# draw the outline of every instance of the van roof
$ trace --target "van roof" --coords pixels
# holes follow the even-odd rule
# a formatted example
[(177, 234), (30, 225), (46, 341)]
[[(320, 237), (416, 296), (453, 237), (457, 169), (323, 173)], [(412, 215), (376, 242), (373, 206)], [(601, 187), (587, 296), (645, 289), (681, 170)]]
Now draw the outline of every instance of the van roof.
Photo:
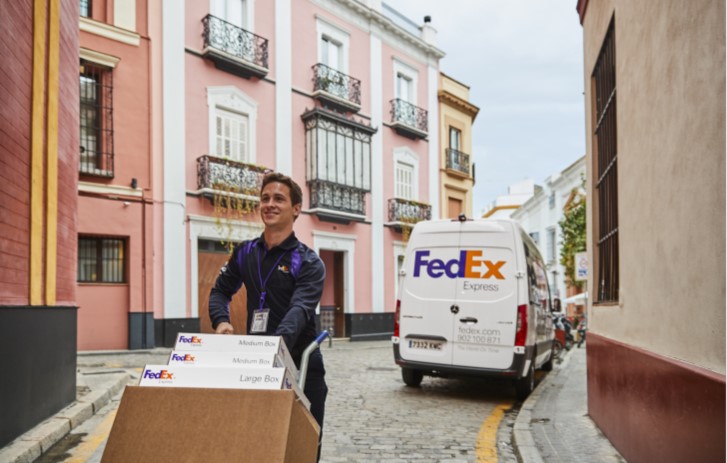
[[(467, 231), (472, 232), (501, 232), (511, 230), (513, 226), (517, 226), (517, 222), (510, 219), (476, 219), (466, 221), (467, 227)], [(453, 231), (453, 228), (459, 229), (461, 222), (455, 219), (439, 219), (424, 221), (417, 223), (414, 230), (419, 233), (426, 233), (449, 232)]]

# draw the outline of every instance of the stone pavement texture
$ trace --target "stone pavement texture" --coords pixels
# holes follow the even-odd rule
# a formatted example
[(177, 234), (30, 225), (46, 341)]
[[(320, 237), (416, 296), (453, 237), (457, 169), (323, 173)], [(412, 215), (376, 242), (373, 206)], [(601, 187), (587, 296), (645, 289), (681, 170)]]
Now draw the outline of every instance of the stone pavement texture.
[[(483, 394), (482, 389), (492, 387), (487, 383), (425, 378), (422, 388), (406, 388), (401, 384), (399, 371), (391, 359), (390, 342), (349, 343), (338, 341), (331, 350), (324, 343), (323, 350), (329, 377), (339, 375), (335, 402), (328, 403), (321, 462), (466, 462), (481, 461), (473, 447), (479, 427), (495, 407), (491, 402), (506, 402), (512, 394), (498, 391), (496, 385)], [(573, 348), (541, 382), (521, 408), (514, 421), (505, 419), (500, 425), (498, 440), (512, 427), (512, 445), (523, 463), (552, 462), (625, 462), (587, 415), (585, 349)], [(78, 356), (78, 396), (75, 402), (0, 450), (0, 463), (32, 462), (111, 401), (136, 376), (134, 369), (149, 363), (163, 362), (170, 349), (154, 349), (149, 351), (131, 351), (89, 354), (84, 352)], [(457, 408), (458, 423), (442, 423), (446, 418), (442, 410)], [(390, 405), (392, 401), (417, 412), (403, 417)], [(499, 454), (499, 462), (515, 461), (511, 454)], [(356, 349), (355, 363), (344, 353)], [(357, 429), (368, 429), (365, 433), (356, 432)]]
[(513, 434), (514, 446), (523, 463), (557, 462), (568, 463), (590, 462), (595, 463), (617, 463), (626, 461), (603, 434), (587, 414), (586, 348), (574, 347), (569, 351), (564, 351), (563, 360), (538, 386), (528, 399), (523, 403), (516, 419)]

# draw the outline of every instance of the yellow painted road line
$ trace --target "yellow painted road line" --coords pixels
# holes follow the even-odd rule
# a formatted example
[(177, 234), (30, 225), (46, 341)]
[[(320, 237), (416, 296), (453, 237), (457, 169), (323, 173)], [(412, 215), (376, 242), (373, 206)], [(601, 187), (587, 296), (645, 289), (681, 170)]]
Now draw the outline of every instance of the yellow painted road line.
[(70, 458), (65, 460), (66, 463), (85, 463), (91, 458), (98, 448), (109, 436), (116, 414), (117, 410), (114, 410), (108, 413), (108, 414), (94, 431), (84, 438), (80, 445), (73, 449), (73, 454)]
[(513, 403), (507, 402), (497, 406), (489, 416), (484, 421), (477, 436), (476, 447), (477, 463), (498, 463), (497, 452), (497, 431), (506, 411), (512, 407)]

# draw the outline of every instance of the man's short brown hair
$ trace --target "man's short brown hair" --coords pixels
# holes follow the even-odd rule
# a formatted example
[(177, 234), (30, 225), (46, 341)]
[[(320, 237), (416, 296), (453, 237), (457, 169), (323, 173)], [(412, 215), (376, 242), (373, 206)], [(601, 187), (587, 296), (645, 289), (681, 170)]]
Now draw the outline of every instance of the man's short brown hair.
[(300, 186), (290, 177), (278, 172), (271, 172), (266, 174), (263, 178), (260, 192), (262, 197), (262, 190), (270, 183), (276, 182), (281, 183), (289, 187), (292, 205), (302, 204), (302, 191)]

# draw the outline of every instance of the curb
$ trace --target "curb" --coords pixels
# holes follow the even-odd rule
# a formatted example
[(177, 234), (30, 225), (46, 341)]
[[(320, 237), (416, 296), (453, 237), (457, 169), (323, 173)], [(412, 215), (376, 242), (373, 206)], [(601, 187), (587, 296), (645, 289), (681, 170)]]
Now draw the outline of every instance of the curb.
[[(131, 374), (124, 372), (109, 373), (109, 378), (102, 386), (81, 397), (51, 417), (47, 419), (17, 438), (5, 447), (0, 449), (0, 461), (10, 463), (29, 463), (33, 462), (73, 430), (96, 413), (103, 407), (110, 402), (111, 398), (121, 391), (131, 378)], [(79, 377), (83, 373), (78, 373)]]
[(515, 421), (513, 429), (513, 446), (520, 462), (525, 463), (543, 463), (543, 460), (533, 438), (531, 424), (532, 416), (532, 412), (535, 407), (540, 396), (546, 388), (568, 365), (572, 351), (570, 349), (563, 358), (562, 362), (542, 380), (522, 405)]

